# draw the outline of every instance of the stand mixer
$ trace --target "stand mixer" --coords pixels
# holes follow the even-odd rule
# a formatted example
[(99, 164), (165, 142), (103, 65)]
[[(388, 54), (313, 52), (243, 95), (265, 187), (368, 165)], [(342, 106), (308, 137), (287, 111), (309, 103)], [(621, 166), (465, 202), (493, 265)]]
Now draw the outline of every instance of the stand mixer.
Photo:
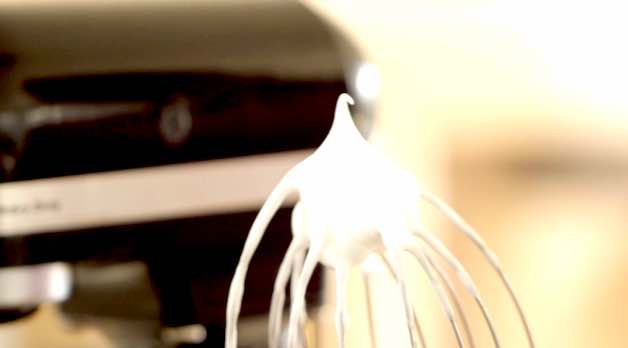
[[(199, 3), (183, 6), (173, 3), (97, 4), (67, 3), (9, 7), (0, 12), (0, 153), (2, 165), (0, 191), (0, 319), (10, 325), (28, 320), (41, 304), (56, 304), (64, 320), (95, 328), (104, 333), (114, 347), (216, 346), (224, 336), (224, 310), (229, 280), (256, 209), (285, 170), (307, 156), (323, 138), (331, 122), (336, 95), (347, 89), (346, 76), (352, 76), (351, 64), (343, 68), (342, 57), (354, 57), (351, 48), (330, 35), (328, 28), (299, 3), (273, 1), (258, 3)], [(256, 262), (259, 288), (244, 301), (243, 316), (253, 318), (267, 312), (273, 285), (261, 280), (273, 276), (289, 241), (289, 207), (284, 208), (273, 225), (273, 238), (262, 242)], [(320, 293), (320, 280), (315, 280), (307, 295), (315, 307)], [(248, 341), (253, 347), (264, 340), (254, 335)]]

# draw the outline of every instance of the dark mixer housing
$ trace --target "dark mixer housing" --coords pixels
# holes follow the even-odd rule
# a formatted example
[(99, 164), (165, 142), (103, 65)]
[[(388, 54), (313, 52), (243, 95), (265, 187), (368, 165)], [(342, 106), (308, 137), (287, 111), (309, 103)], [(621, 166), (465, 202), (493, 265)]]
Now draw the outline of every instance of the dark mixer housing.
[[(338, 51), (325, 26), (299, 4), (269, 2), (245, 7), (222, 4), (215, 8), (180, 9), (174, 4), (156, 6), (147, 12), (132, 7), (121, 10), (80, 7), (63, 15), (47, 7), (35, 13), (20, 12), (14, 17), (0, 18), (0, 215), (25, 216), (61, 209), (58, 202), (44, 200), (26, 204), (3, 199), (2, 192), (8, 185), (37, 183), (104, 173), (124, 173), (144, 168), (158, 168), (259, 155), (271, 155), (317, 147), (330, 127), (337, 96), (346, 90)], [(72, 270), (72, 294), (60, 306), (67, 317), (79, 321), (102, 317), (124, 322), (130, 320), (155, 323), (154, 330), (200, 324), (206, 328), (208, 338), (197, 346), (217, 347), (222, 343), (227, 290), (256, 209), (210, 213), (197, 212), (180, 217), (163, 217), (76, 228), (14, 232), (0, 224), (0, 271), (56, 262), (68, 263)], [(244, 317), (267, 313), (276, 271), (290, 239), (290, 208), (283, 208), (275, 218), (254, 259), (247, 283), (253, 290), (246, 293), (243, 308)], [(13, 321), (36, 310), (37, 304), (2, 307), (0, 321)], [(318, 276), (308, 293), (311, 305), (317, 303), (322, 285)], [(85, 204), (101, 198), (85, 192)], [(81, 31), (88, 15), (95, 19)], [(33, 42), (46, 37), (40, 46)], [(132, 264), (135, 272), (124, 268)]]
[[(83, 120), (78, 116), (66, 122), (39, 125), (25, 129), (18, 139), (8, 141), (8, 153), (15, 153), (16, 162), (5, 175), (6, 181), (22, 181), (148, 167), (311, 148), (320, 143), (331, 123), (335, 98), (344, 88), (342, 82), (281, 81), (276, 79), (189, 73), (149, 73), (85, 76), (31, 80), (25, 82), (25, 88), (48, 105), (56, 105), (48, 112), (73, 112), (82, 108), (117, 112)], [(227, 287), (247, 232), (255, 216), (253, 212), (158, 221), (66, 231), (54, 231), (0, 239), (0, 262), (4, 267), (59, 261), (95, 264), (141, 260), (146, 262), (155, 289), (161, 300), (161, 316), (167, 325), (174, 326), (195, 321), (219, 322), (224, 315)], [(272, 288), (271, 280), (289, 239), (289, 209), (284, 209), (275, 221), (273, 231), (260, 248), (257, 272), (250, 273), (256, 290), (245, 309), (251, 313), (264, 313)], [(164, 134), (163, 118), (165, 108), (182, 101), (191, 114), (190, 128), (182, 139), (173, 144)], [(37, 112), (47, 111), (44, 105)], [(16, 113), (12, 117), (25, 117)]]

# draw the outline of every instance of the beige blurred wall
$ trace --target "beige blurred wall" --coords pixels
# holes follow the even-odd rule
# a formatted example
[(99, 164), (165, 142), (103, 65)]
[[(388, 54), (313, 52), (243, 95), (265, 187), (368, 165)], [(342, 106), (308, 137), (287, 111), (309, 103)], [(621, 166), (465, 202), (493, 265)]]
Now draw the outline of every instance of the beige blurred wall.
[[(386, 149), (402, 165), (412, 170), (424, 185), (446, 197), (480, 231), (504, 263), (530, 319), (539, 347), (625, 347), (628, 343), (625, 332), (628, 307), (623, 299), (628, 289), (628, 239), (627, 228), (628, 196), (628, 63), (626, 4), (608, 1), (571, 2), (565, 1), (379, 1), (306, 1), (356, 40), (381, 72), (383, 85), (377, 121), (376, 143)], [(489, 304), (506, 347), (526, 347), (523, 333), (504, 291), (472, 245), (446, 228), (441, 235), (470, 268)], [(486, 329), (478, 316), (473, 324), (482, 346), (490, 346)], [(351, 346), (364, 347), (364, 325), (349, 335)], [(393, 290), (379, 293), (375, 301), (388, 302)], [(448, 333), (442, 328), (431, 333), (435, 340)], [(362, 297), (360, 286), (355, 284), (351, 297)], [(391, 323), (384, 319), (392, 331), (398, 330), (399, 322)]]

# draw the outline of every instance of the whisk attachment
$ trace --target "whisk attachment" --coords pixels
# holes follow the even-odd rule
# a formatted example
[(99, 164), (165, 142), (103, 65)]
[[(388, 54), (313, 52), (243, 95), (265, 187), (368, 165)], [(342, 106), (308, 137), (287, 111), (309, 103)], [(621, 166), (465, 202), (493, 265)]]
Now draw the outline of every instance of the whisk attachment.
[(351, 269), (357, 267), (362, 269), (364, 282), (368, 287), (368, 274), (363, 265), (368, 258), (375, 256), (380, 258), (395, 281), (403, 304), (403, 317), (408, 330), (409, 346), (427, 348), (426, 341), (416, 310), (408, 298), (406, 282), (407, 270), (402, 270), (400, 257), (408, 252), (414, 257), (435, 291), (443, 311), (449, 322), (459, 348), (475, 348), (476, 344), (458, 294), (442, 263), (455, 273), (457, 279), (476, 303), (490, 333), (494, 347), (501, 348), (496, 328), (485, 303), (475, 283), (463, 265), (443, 243), (419, 223), (417, 217), (421, 202), (426, 202), (433, 206), (449, 220), (479, 249), (500, 278), (516, 307), (527, 336), (529, 347), (535, 347), (529, 326), (519, 302), (497, 259), (476, 232), (449, 206), (433, 194), (420, 190), (412, 175), (400, 169), (378, 152), (363, 138), (353, 122), (348, 107), (354, 102), (348, 94), (342, 94), (338, 99), (334, 120), (328, 135), (316, 151), (289, 171), (270, 194), (254, 221), (246, 241), (230, 287), (226, 316), (225, 348), (237, 348), (237, 324), (244, 288), (244, 282), (251, 259), (271, 219), (287, 196), (295, 192), (299, 197), (292, 216), (292, 228), (293, 238), (279, 267), (271, 302), (268, 333), (269, 348), (279, 348), (286, 288), (290, 282), (291, 302), (288, 318), (287, 343), (289, 348), (305, 347), (303, 326), (306, 316), (305, 293), (315, 268), (319, 263), (335, 272), (337, 288), (335, 318), (338, 347), (345, 348), (347, 308), (346, 303), (347, 275)]

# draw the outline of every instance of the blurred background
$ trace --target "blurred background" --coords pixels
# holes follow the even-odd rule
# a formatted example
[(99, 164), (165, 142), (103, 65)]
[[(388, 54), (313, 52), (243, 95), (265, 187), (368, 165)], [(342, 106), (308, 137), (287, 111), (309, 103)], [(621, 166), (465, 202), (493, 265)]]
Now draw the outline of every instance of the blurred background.
[[(0, 344), (12, 347), (60, 347), (221, 346), (224, 291), (254, 212), (281, 174), (320, 142), (329, 124), (336, 94), (347, 89), (358, 99), (357, 120), (373, 144), (417, 177), (422, 186), (444, 198), (479, 231), (502, 261), (529, 318), (538, 347), (626, 346), (628, 247), (626, 232), (628, 201), (628, 56), (626, 6), (610, 1), (583, 2), (551, 1), (400, 1), (390, 2), (308, 1), (301, 3), (274, 1), (164, 1), (106, 2), (6, 0), (0, 2), (0, 131), (2, 135), (1, 238), (0, 300), (5, 323), (0, 326)], [(525, 335), (503, 288), (477, 251), (427, 206), (423, 217), (468, 268), (485, 297), (505, 347), (526, 347)], [(248, 290), (241, 341), (252, 348), (265, 346), (264, 316), (276, 266), (285, 251), (289, 210), (281, 211), (271, 237), (265, 238)], [(373, 300), (377, 347), (402, 346), (407, 338), (391, 279), (374, 273)], [(311, 290), (312, 322), (307, 325), (315, 346), (334, 348), (332, 283), (324, 272)], [(451, 346), (454, 340), (425, 277), (418, 270), (410, 287), (425, 319), (424, 330), (432, 346)], [(371, 347), (365, 316), (364, 288), (355, 274), (350, 293), (351, 316), (347, 342), (350, 347)], [(472, 327), (480, 347), (491, 346), (490, 337), (478, 313), (472, 311)], [(95, 205), (90, 211), (65, 207)], [(31, 294), (33, 286), (48, 290)]]

